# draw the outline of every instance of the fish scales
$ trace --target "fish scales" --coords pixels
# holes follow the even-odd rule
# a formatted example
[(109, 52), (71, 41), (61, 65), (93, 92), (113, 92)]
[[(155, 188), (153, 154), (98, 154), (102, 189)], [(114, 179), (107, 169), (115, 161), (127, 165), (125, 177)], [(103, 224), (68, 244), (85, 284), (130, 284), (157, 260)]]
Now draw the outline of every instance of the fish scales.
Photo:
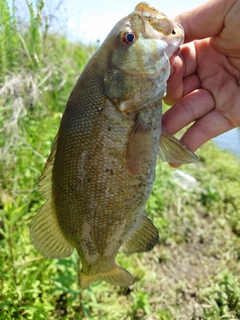
[(29, 230), (36, 249), (45, 256), (54, 258), (69, 256), (75, 247), (81, 260), (81, 277), (80, 282), (83, 289), (88, 287), (93, 281), (104, 280), (114, 285), (127, 286), (133, 283), (133, 277), (129, 272), (116, 263), (115, 259), (120, 248), (126, 253), (141, 252), (151, 250), (158, 240), (158, 231), (146, 214), (145, 207), (153, 185), (157, 155), (159, 153), (165, 161), (190, 163), (197, 160), (195, 155), (174, 138), (161, 131), (162, 112), (161, 100), (166, 90), (166, 82), (170, 73), (169, 58), (183, 41), (183, 29), (163, 14), (145, 3), (140, 3), (132, 14), (118, 22), (104, 42), (91, 59), (79, 78), (69, 98), (51, 153), (39, 182), (40, 188), (47, 200), (33, 220)]

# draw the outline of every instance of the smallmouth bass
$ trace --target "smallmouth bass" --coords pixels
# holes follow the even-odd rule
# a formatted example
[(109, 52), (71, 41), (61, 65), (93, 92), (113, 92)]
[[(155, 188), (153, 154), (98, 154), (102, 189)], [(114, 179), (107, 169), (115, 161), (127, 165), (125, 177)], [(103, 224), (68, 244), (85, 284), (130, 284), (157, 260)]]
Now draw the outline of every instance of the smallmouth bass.
[(166, 161), (188, 163), (197, 161), (197, 157), (175, 138), (161, 131), (162, 113), (162, 99), (166, 91), (166, 83), (170, 73), (169, 59), (181, 44), (184, 37), (183, 29), (162, 13), (149, 5), (141, 1), (130, 15), (118, 22), (85, 67), (70, 95), (52, 150), (39, 181), (39, 189), (47, 199), (30, 225), (30, 235), (36, 250), (46, 257), (57, 258), (70, 256), (75, 248), (80, 258), (82, 267), (80, 277), (81, 288), (85, 289), (93, 282), (103, 280), (113, 285), (128, 286), (133, 283), (133, 275), (114, 261), (120, 248), (126, 254), (151, 250), (159, 239), (158, 231), (146, 214), (145, 207), (153, 185), (157, 155)]

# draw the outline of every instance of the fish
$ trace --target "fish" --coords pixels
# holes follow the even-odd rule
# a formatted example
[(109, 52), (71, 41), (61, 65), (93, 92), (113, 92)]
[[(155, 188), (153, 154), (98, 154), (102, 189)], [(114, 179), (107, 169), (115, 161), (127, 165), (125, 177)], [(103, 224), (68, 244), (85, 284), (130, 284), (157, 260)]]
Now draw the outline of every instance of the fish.
[(197, 161), (197, 156), (174, 137), (161, 130), (162, 114), (162, 99), (166, 93), (167, 83), (170, 73), (170, 58), (183, 42), (184, 36), (184, 29), (160, 11), (144, 2), (140, 2), (132, 13), (118, 22), (89, 61), (77, 81), (68, 99), (52, 149), (39, 180), (39, 188), (46, 201), (30, 223), (30, 236), (35, 249), (44, 256), (50, 258), (68, 258), (76, 249), (81, 263), (80, 278), (80, 287), (86, 290), (93, 282), (104, 281), (114, 286), (129, 287), (134, 281), (134, 277), (122, 266), (115, 261), (120, 250), (126, 254), (150, 251), (159, 241), (159, 232), (144, 210), (154, 181), (157, 156), (168, 162), (190, 163)]

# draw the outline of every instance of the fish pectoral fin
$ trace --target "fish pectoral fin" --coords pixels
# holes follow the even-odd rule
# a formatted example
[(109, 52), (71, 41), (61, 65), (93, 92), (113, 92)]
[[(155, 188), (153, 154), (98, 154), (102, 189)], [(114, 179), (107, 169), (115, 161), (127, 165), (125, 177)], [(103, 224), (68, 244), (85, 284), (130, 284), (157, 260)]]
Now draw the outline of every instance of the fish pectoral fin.
[(130, 135), (127, 146), (126, 158), (126, 162), (130, 173), (134, 175), (138, 172), (147, 161), (151, 159), (154, 141), (152, 130), (152, 125), (143, 124), (139, 123), (133, 130)]
[(159, 239), (159, 234), (157, 229), (153, 224), (151, 220), (145, 215), (144, 214), (141, 218), (139, 225), (127, 241), (123, 243), (121, 249), (124, 253), (128, 254), (140, 252), (145, 252), (150, 250), (155, 246)]
[(114, 268), (113, 268), (109, 271), (108, 272), (95, 275), (88, 275), (81, 272), (80, 275), (80, 285), (82, 289), (86, 289), (87, 288), (93, 283), (97, 281), (105, 281), (111, 284), (112, 285), (124, 287), (128, 287), (134, 283), (134, 279), (132, 275), (124, 268), (116, 263)]
[(50, 198), (40, 209), (40, 210), (37, 214), (33, 219), (30, 225), (30, 236), (36, 250), (44, 256), (51, 258), (60, 258), (69, 256), (73, 253), (73, 248), (65, 238), (60, 228), (54, 211), (54, 207), (53, 203)]
[(198, 157), (190, 150), (184, 145), (176, 138), (164, 132), (161, 133), (159, 144), (159, 157), (164, 161), (171, 163), (193, 163), (198, 162)]

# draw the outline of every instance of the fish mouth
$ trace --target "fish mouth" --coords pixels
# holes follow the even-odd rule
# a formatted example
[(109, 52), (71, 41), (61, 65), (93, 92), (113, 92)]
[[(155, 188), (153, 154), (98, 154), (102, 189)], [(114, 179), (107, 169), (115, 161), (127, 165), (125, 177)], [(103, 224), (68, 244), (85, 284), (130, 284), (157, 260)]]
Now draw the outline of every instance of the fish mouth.
[[(135, 7), (135, 11), (139, 12), (142, 20), (145, 27), (145, 32), (144, 30), (145, 37), (163, 40), (173, 47), (177, 48), (183, 43), (184, 39), (184, 31), (181, 25), (177, 23), (175, 23), (172, 19), (168, 18), (165, 14), (146, 3), (142, 2)], [(171, 51), (173, 54), (172, 50)]]
[(156, 9), (148, 4), (144, 2), (140, 2), (135, 8), (135, 11), (141, 12), (140, 13), (144, 21), (151, 25), (156, 31), (165, 35), (170, 35), (174, 27), (174, 24), (172, 20), (167, 17), (164, 13)]

